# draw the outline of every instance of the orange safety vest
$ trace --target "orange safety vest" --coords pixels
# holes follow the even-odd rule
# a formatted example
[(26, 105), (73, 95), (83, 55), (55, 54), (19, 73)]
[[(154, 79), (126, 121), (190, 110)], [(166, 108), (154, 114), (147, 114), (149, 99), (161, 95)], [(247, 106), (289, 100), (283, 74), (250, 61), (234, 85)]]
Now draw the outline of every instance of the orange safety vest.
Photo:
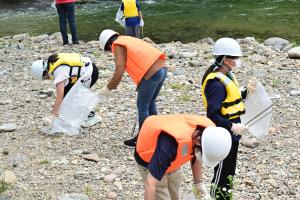
[(120, 45), (126, 48), (127, 54), (127, 58), (125, 66), (125, 69), (136, 85), (138, 85), (146, 73), (155, 62), (159, 59), (164, 60), (166, 59), (166, 55), (146, 42), (140, 39), (128, 36), (119, 36), (112, 44), (112, 50), (113, 54), (117, 45)]
[(167, 173), (171, 172), (181, 167), (185, 163), (189, 161), (193, 158), (193, 153), (192, 134), (196, 129), (198, 125), (205, 128), (209, 126), (216, 126), (209, 118), (201, 116), (196, 115), (178, 114), (175, 115), (153, 115), (148, 117), (144, 122), (140, 131), (137, 141), (136, 147), (136, 151), (142, 160), (149, 163), (155, 151), (159, 135), (163, 132), (171, 136), (176, 140), (178, 145), (176, 158), (175, 159), (167, 170)]

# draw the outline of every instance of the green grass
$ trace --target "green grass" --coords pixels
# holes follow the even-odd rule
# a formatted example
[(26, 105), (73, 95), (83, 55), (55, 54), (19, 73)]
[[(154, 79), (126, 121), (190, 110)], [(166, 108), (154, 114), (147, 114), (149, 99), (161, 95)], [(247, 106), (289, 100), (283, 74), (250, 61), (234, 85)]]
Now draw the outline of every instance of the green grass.
[(278, 79), (273, 79), (272, 82), (272, 87), (274, 87), (278, 88), (281, 83), (282, 82)]
[(0, 180), (0, 194), (4, 193), (7, 189), (8, 190), (10, 185), (7, 183), (6, 183), (2, 180)]
[(89, 197), (91, 197), (92, 193), (92, 190), (90, 186), (86, 184), (85, 187), (85, 194)]
[(40, 160), (40, 164), (45, 165), (49, 165), (50, 163), (50, 161), (46, 159), (41, 161)]

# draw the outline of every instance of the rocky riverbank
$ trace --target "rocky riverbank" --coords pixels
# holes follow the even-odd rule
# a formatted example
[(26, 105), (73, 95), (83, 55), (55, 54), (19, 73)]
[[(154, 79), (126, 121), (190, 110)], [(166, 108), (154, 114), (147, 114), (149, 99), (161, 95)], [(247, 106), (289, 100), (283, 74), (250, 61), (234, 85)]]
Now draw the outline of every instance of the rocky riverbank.
[[(106, 84), (114, 69), (113, 57), (102, 52), (97, 41), (62, 47), (60, 33), (31, 37), (25, 34), (0, 38), (0, 147), (0, 169), (1, 179), (10, 184), (7, 190), (0, 195), (0, 200), (33, 200), (58, 199), (62, 200), (115, 199), (141, 199), (143, 194), (143, 186), (133, 156), (133, 151), (123, 147), (123, 140), (129, 137), (136, 116), (135, 101), (135, 87), (129, 77), (125, 76), (118, 88), (111, 97), (101, 102), (96, 111), (103, 119), (102, 123), (84, 130), (84, 134), (80, 136), (47, 136), (39, 133), (42, 124), (41, 119), (49, 112), (54, 101), (55, 89), (52, 83), (48, 81), (41, 82), (32, 78), (30, 72), (31, 63), (38, 58), (46, 58), (53, 53), (64, 52), (77, 52), (92, 58), (100, 70), (100, 78), (95, 87), (100, 88)], [(236, 73), (241, 85), (245, 85), (251, 76), (255, 76), (261, 81), (272, 98), (274, 110), (272, 124), (269, 135), (262, 140), (257, 141), (249, 136), (244, 137), (239, 152), (234, 199), (244, 199), (248, 200), (259, 199), (278, 199), (283, 200), (300, 199), (300, 157), (299, 141), (300, 137), (300, 60), (289, 59), (287, 51), (293, 46), (287, 41), (274, 38), (261, 43), (252, 38), (245, 38), (239, 40), (245, 55), (243, 59), (244, 67)], [(168, 76), (164, 87), (158, 99), (158, 106), (161, 114), (182, 113), (190, 113), (205, 114), (200, 94), (201, 78), (207, 67), (214, 60), (211, 54), (213, 39), (207, 38), (194, 43), (186, 44), (175, 42), (157, 45), (170, 57), (167, 62)], [(184, 179), (182, 193), (185, 198), (192, 193), (192, 177), (188, 164), (184, 168)], [(205, 168), (205, 184), (209, 185), (212, 175), (212, 169)], [(298, 57), (297, 49), (293, 49), (289, 56)], [(0, 184), (0, 193), (3, 188), (7, 184)]]

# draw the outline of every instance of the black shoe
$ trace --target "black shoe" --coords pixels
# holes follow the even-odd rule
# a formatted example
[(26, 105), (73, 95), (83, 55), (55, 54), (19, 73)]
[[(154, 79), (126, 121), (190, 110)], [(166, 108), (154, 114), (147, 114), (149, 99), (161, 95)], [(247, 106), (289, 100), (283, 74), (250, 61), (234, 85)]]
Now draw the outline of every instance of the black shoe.
[(79, 44), (79, 41), (73, 41), (73, 44)]
[(63, 46), (66, 45), (70, 44), (67, 42), (63, 42)]
[(127, 140), (124, 141), (124, 145), (129, 148), (135, 148), (137, 140), (137, 137), (134, 137), (134, 138)]

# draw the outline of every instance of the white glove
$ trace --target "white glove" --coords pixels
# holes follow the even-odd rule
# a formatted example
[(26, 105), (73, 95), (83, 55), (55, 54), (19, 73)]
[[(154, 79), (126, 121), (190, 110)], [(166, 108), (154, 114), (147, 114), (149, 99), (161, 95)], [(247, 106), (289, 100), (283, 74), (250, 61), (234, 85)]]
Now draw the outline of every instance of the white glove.
[(140, 26), (143, 27), (144, 26), (144, 22), (142, 18), (140, 21)]
[(196, 193), (201, 195), (201, 198), (202, 196), (204, 200), (209, 200), (210, 198), (211, 200), (210, 195), (207, 190), (203, 182), (199, 182), (201, 183), (194, 184), (195, 190)]
[(44, 126), (47, 126), (48, 127), (52, 126), (53, 121), (56, 116), (52, 114), (49, 115), (44, 117), (43, 116), (42, 120), (44, 124)]
[(246, 131), (247, 133), (248, 127), (242, 124), (238, 123), (233, 123), (232, 126), (231, 130), (232, 130), (234, 135), (243, 135)]
[(97, 93), (101, 96), (106, 97), (106, 98), (110, 96), (110, 92), (111, 92), (105, 85), (104, 87), (100, 89)]
[(251, 77), (253, 78), (249, 79), (247, 87), (249, 93), (254, 93), (257, 87), (258, 81), (255, 77)]

